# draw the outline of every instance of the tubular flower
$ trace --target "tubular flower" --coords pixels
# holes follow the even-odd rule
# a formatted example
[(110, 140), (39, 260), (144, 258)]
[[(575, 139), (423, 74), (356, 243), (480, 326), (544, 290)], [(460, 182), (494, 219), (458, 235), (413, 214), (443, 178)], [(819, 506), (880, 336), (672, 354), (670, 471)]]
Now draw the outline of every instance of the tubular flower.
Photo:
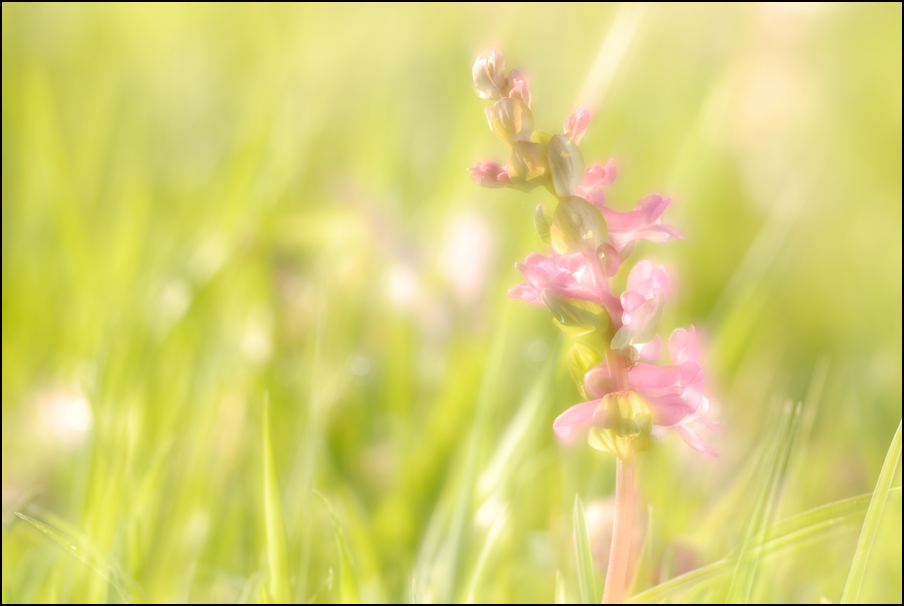
[(589, 122), (589, 111), (583, 108), (578, 108), (574, 113), (566, 117), (563, 124), (564, 135), (578, 144), (586, 132)]
[(667, 298), (669, 289), (667, 276), (664, 267), (654, 269), (652, 263), (644, 259), (634, 266), (628, 277), (626, 291), (619, 296), (623, 311), (621, 319), (622, 326), (618, 330), (612, 342), (612, 348), (621, 349), (634, 343), (645, 343), (651, 341), (656, 335), (664, 303)]
[(546, 291), (552, 296), (595, 303), (607, 309), (618, 310), (620, 305), (617, 298), (609, 292), (607, 280), (600, 284), (595, 283), (585, 257), (579, 253), (559, 255), (552, 251), (550, 256), (534, 253), (529, 254), (523, 263), (517, 263), (516, 267), (527, 281), (511, 288), (508, 292), (510, 298), (519, 299), (536, 304), (544, 304), (542, 293)]
[(633, 211), (621, 212), (604, 207), (600, 209), (609, 228), (609, 242), (619, 253), (636, 240), (643, 239), (658, 243), (662, 243), (671, 238), (684, 239), (673, 227), (661, 224), (661, 215), (671, 202), (671, 198), (664, 198), (658, 194), (648, 194), (642, 198)]
[(576, 189), (575, 194), (585, 199), (602, 210), (605, 199), (601, 187), (612, 185), (616, 176), (616, 168), (611, 158), (605, 167), (595, 164), (585, 169), (584, 175), (580, 183)]
[(509, 297), (545, 307), (557, 326), (572, 337), (596, 333), (604, 344), (602, 353), (586, 342), (575, 342), (567, 357), (568, 368), (584, 401), (567, 409), (554, 420), (553, 431), (562, 440), (584, 434), (577, 429), (589, 427), (588, 440), (592, 447), (612, 453), (626, 461), (649, 446), (650, 440), (674, 428), (691, 447), (707, 456), (716, 454), (698, 437), (696, 425), (713, 425), (704, 419), (710, 404), (703, 394), (703, 371), (698, 361), (694, 328), (674, 330), (668, 342), (670, 365), (655, 365), (661, 346), (658, 330), (663, 308), (669, 294), (669, 281), (664, 268), (642, 259), (631, 268), (624, 293), (612, 293), (610, 282), (635, 249), (638, 239), (659, 243), (681, 237), (673, 227), (661, 224), (661, 217), (672, 199), (649, 193), (630, 211), (617, 211), (607, 206), (603, 189), (612, 184), (617, 174), (614, 162), (586, 165), (578, 144), (588, 129), (589, 112), (581, 107), (564, 119), (562, 135), (535, 130), (528, 81), (518, 69), (506, 74), (503, 54), (495, 50), (478, 58), (472, 71), (477, 96), (495, 101), (486, 111), (490, 129), (510, 150), (508, 165), (481, 161), (469, 169), (472, 180), (485, 187), (509, 187), (526, 192), (543, 185), (557, 200), (555, 207), (538, 206), (534, 215), (534, 227), (550, 254), (531, 253), (516, 267), (526, 280), (510, 289)]
[(475, 183), (484, 187), (493, 188), (499, 188), (507, 186), (511, 183), (506, 169), (496, 162), (488, 161), (475, 163), (473, 167), (468, 168), (470, 176)]

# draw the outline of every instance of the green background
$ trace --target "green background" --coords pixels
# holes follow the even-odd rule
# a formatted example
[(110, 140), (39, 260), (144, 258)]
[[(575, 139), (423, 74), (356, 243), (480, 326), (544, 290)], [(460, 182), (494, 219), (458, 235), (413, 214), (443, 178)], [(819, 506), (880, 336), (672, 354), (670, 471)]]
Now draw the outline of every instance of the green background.
[[(703, 436), (722, 456), (705, 460), (672, 435), (656, 442), (638, 464), (639, 520), (650, 528), (641, 588), (718, 559), (739, 545), (750, 517), (759, 459), (786, 401), (805, 403), (771, 520), (872, 490), (901, 413), (901, 5), (623, 5), (18, 5), (2, 4), (2, 378), (3, 602), (123, 600), (115, 584), (148, 601), (257, 601), (270, 586), (273, 542), (267, 542), (262, 430), (265, 394), (269, 394), (274, 467), (285, 526), (285, 581), (293, 601), (400, 600), (550, 601), (559, 569), (569, 601), (578, 599), (571, 505), (580, 492), (599, 568), (605, 553), (614, 459), (584, 445), (561, 446), (550, 431), (555, 415), (580, 400), (563, 363), (569, 340), (555, 329), (545, 311), (505, 297), (520, 277), (512, 264), (543, 245), (532, 229), (533, 208), (549, 195), (479, 188), (464, 170), (476, 160), (506, 159), (472, 90), (470, 68), (478, 54), (496, 46), (529, 78), (536, 127), (555, 132), (579, 103), (591, 110), (590, 129), (580, 145), (588, 162), (615, 158), (620, 176), (607, 195), (610, 206), (626, 210), (649, 191), (674, 196), (664, 218), (687, 239), (639, 246), (635, 257), (666, 263), (674, 281), (661, 332), (694, 323), (701, 338), (717, 431)], [(858, 523), (762, 561), (751, 594), (755, 601), (839, 601), (857, 541)], [(901, 602), (901, 493), (886, 507), (861, 594), (862, 601)], [(14, 515), (19, 510), (70, 535), (113, 585)], [(686, 599), (720, 601), (726, 588), (716, 585)], [(332, 502), (343, 539), (337, 543), (328, 507), (313, 488)]]

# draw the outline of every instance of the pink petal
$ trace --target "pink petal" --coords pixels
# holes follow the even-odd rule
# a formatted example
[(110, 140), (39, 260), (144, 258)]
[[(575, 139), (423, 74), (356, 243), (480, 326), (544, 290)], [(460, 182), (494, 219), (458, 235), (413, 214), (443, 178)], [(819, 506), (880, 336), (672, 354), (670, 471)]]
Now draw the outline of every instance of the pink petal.
[(695, 329), (692, 324), (688, 329), (678, 328), (674, 330), (669, 339), (668, 347), (671, 360), (675, 364), (681, 364), (688, 361), (696, 362), (698, 357), (697, 349), (695, 339)]
[(571, 139), (577, 144), (585, 133), (589, 123), (589, 111), (583, 108), (578, 108), (574, 113), (566, 117), (563, 126), (565, 136)]
[(587, 260), (579, 253), (568, 255), (558, 255), (546, 256), (539, 253), (530, 253), (523, 263), (516, 263), (516, 267), (536, 291), (538, 297), (540, 291), (548, 290), (563, 297), (593, 302), (603, 306), (611, 314), (620, 317), (622, 310), (618, 299), (608, 291), (608, 279), (602, 275), (602, 284), (598, 284), (594, 279), (594, 274), (587, 265)]
[(508, 296), (513, 299), (520, 299), (532, 304), (542, 304), (536, 289), (527, 283), (521, 283), (508, 290)]
[(605, 201), (605, 196), (604, 192), (600, 189), (596, 189), (582, 194), (577, 193), (582, 197), (602, 211), (604, 207)]
[(605, 196), (600, 188), (611, 185), (614, 180), (616, 169), (611, 159), (604, 168), (597, 163), (586, 169), (581, 181), (575, 191), (575, 194), (585, 199), (599, 208), (602, 209), (605, 200)]
[(668, 238), (682, 238), (673, 227), (660, 224), (660, 216), (669, 203), (671, 199), (663, 199), (659, 194), (651, 194), (644, 197), (635, 207), (633, 211), (621, 212), (606, 208), (601, 209), (607, 224), (609, 232), (609, 241), (617, 250), (621, 251), (636, 239), (645, 239), (655, 242), (664, 242)]
[(704, 443), (696, 432), (686, 425), (681, 424), (675, 426), (675, 429), (687, 444), (702, 454), (707, 457), (718, 457), (718, 453), (713, 449)]
[(669, 288), (668, 277), (664, 267), (660, 265), (657, 269), (653, 265), (649, 260), (642, 260), (635, 265), (632, 269), (627, 280), (627, 290), (642, 294), (647, 299), (652, 298), (655, 289), (658, 288), (662, 290), (666, 298), (668, 298)]
[(610, 185), (614, 182), (616, 174), (616, 168), (612, 159), (610, 159), (605, 167), (595, 164), (585, 169), (584, 175), (580, 184), (581, 188), (592, 189)]
[(661, 349), (661, 340), (658, 334), (657, 334), (652, 341), (642, 344), (635, 344), (635, 349), (637, 347), (640, 359), (651, 361), (657, 358)]
[(553, 424), (553, 429), (556, 435), (560, 438), (568, 438), (574, 430), (574, 426), (590, 422), (601, 400), (597, 399), (575, 405), (569, 408), (557, 417)]
[(509, 97), (519, 99), (529, 106), (530, 104), (530, 93), (527, 81), (523, 74), (520, 70), (514, 69), (509, 73), (511, 84), (511, 90), (509, 93)]
[(623, 319), (623, 324), (631, 324), (631, 314), (639, 307), (647, 301), (647, 297), (637, 292), (627, 291), (620, 296), (620, 301), (624, 310)]
[(497, 162), (489, 161), (476, 163), (468, 169), (471, 178), (479, 185), (490, 188), (497, 188), (504, 187), (511, 182), (506, 169)]

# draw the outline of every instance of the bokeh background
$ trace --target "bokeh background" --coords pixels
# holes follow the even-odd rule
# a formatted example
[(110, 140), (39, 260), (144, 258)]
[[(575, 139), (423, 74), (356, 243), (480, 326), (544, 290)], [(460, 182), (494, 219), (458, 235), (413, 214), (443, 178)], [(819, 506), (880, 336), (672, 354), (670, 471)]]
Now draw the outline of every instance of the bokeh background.
[[(257, 601), (268, 576), (262, 423), (265, 397), (270, 397), (272, 447), (285, 525), (291, 599), (302, 602), (348, 599), (351, 580), (365, 601), (550, 601), (560, 570), (569, 601), (579, 598), (571, 519), (575, 493), (585, 504), (597, 567), (604, 567), (614, 469), (612, 458), (585, 447), (557, 444), (550, 427), (557, 413), (579, 400), (563, 363), (570, 340), (556, 330), (544, 310), (506, 299), (506, 289), (521, 279), (512, 264), (543, 245), (532, 229), (533, 208), (549, 194), (481, 189), (464, 169), (477, 160), (506, 158), (472, 89), (470, 67), (478, 54), (496, 46), (529, 78), (537, 127), (554, 132), (579, 104), (592, 110), (591, 126), (581, 145), (587, 162), (615, 158), (620, 176), (607, 199), (623, 210), (651, 191), (675, 197), (665, 216), (687, 239), (639, 246), (637, 253), (672, 268), (675, 282), (661, 331), (693, 323), (705, 341), (708, 388), (721, 429), (705, 436), (722, 456), (705, 460), (671, 434), (644, 456), (637, 476), (648, 550), (639, 589), (723, 557), (739, 544), (747, 525), (757, 457), (774, 433), (785, 402), (803, 402), (800, 427), (774, 507), (773, 519), (872, 490), (901, 414), (901, 67), (901, 4), (587, 5), (20, 5), (2, 4), (2, 387), (3, 601), (123, 601), (119, 592), (92, 569), (12, 513), (20, 510), (78, 539), (94, 566), (150, 601)], [(839, 601), (856, 544), (860, 523), (762, 561), (752, 599), (776, 602)], [(886, 506), (861, 600), (901, 603), (901, 499)], [(721, 599), (718, 585), (686, 599)], [(338, 543), (327, 504), (314, 489), (331, 502), (341, 533)]]

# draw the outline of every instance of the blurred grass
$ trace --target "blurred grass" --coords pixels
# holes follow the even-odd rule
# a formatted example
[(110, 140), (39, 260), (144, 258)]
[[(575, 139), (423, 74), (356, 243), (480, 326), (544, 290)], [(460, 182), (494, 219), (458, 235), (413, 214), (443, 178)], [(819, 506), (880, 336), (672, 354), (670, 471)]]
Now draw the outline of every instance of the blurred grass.
[[(593, 100), (591, 127), (581, 146), (588, 161), (616, 158), (620, 176), (608, 199), (622, 209), (652, 190), (675, 196), (666, 217), (687, 239), (638, 249), (674, 269), (676, 282), (662, 331), (693, 322), (706, 340), (708, 382), (722, 425), (710, 438), (722, 457), (703, 461), (671, 435), (644, 457), (637, 473), (641, 502), (652, 506), (651, 583), (724, 559), (742, 544), (751, 514), (752, 454), (776, 431), (773, 401), (802, 400), (801, 429), (770, 507), (781, 519), (873, 489), (901, 409), (901, 5), (544, 5), (402, 6), (2, 5), (2, 265), (3, 602), (120, 600), (114, 587), (12, 514), (51, 511), (86, 538), (104, 561), (117, 562), (152, 601), (253, 601), (268, 574), (261, 401), (270, 392), (271, 449), (286, 528), (288, 591), (297, 601), (338, 601), (345, 569), (329, 511), (313, 498), (313, 488), (330, 495), (364, 601), (414, 600), (541, 601), (580, 595), (572, 534), (574, 494), (584, 501), (598, 583), (602, 583), (606, 500), (614, 484), (612, 461), (586, 448), (559, 446), (549, 430), (554, 417), (579, 397), (564, 367), (565, 346), (544, 312), (506, 300), (504, 291), (519, 278), (512, 263), (541, 246), (530, 225), (539, 194), (479, 189), (463, 170), (474, 160), (503, 158), (470, 86), (470, 67), (477, 53), (496, 44), (530, 80), (537, 126), (555, 131), (580, 98)], [(856, 524), (846, 531), (761, 559), (747, 594), (753, 602), (840, 600), (857, 542)], [(901, 602), (901, 502), (886, 505), (863, 579), (861, 602)], [(701, 585), (699, 596), (713, 600), (719, 591)]]

